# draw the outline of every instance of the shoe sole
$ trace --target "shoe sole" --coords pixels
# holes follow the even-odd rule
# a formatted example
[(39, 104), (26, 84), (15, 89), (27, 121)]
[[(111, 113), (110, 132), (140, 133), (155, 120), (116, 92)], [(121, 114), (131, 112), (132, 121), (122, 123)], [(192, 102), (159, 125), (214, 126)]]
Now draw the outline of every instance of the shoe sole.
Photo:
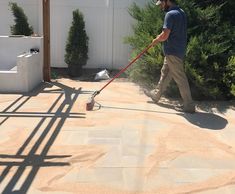
[(154, 101), (156, 103), (160, 100), (158, 99), (153, 98), (151, 94), (149, 94), (151, 93), (145, 90), (144, 91), (145, 95), (152, 99), (152, 101)]
[(177, 107), (174, 108), (174, 109), (179, 112), (188, 113), (193, 114), (197, 111), (193, 110), (185, 110), (181, 108)]

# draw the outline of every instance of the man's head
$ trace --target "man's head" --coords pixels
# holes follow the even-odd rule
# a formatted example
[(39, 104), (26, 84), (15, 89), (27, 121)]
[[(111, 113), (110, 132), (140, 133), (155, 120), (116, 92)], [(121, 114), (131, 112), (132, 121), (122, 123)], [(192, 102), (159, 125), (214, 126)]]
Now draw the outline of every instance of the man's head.
[(168, 11), (170, 7), (176, 3), (176, 1), (174, 0), (158, 0), (156, 3), (157, 6), (161, 6), (159, 7), (164, 11)]

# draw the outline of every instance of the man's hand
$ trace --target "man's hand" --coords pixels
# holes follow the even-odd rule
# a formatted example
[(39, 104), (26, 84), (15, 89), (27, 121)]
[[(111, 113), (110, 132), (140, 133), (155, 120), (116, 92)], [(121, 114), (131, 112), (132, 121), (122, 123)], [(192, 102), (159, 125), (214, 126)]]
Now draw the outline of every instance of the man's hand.
[(158, 43), (159, 43), (158, 39), (156, 38), (152, 40), (152, 46), (154, 46)]
[(157, 44), (159, 42), (163, 42), (167, 40), (170, 34), (171, 30), (167, 29), (162, 29), (164, 30), (160, 33), (162, 34), (159, 34), (155, 39), (154, 38), (152, 42), (154, 45), (153, 46)]

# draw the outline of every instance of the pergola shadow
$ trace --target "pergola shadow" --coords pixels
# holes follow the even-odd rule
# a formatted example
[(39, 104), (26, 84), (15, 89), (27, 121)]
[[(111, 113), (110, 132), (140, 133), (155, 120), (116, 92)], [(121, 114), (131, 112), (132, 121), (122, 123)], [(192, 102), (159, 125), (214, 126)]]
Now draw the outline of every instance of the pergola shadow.
[[(4, 167), (0, 175), (0, 190), (2, 194), (19, 193), (27, 193), (40, 168), (45, 167), (67, 166), (71, 164), (67, 162), (55, 162), (54, 160), (58, 159), (71, 157), (71, 155), (47, 155), (50, 149), (55, 141), (67, 118), (72, 118), (85, 119), (85, 113), (71, 113), (71, 109), (81, 92), (81, 88), (75, 89), (57, 82), (52, 82), (50, 83), (44, 83), (30, 93), (21, 96), (13, 102), (0, 113), (0, 118), (4, 118), (0, 123), (1, 124), (5, 123), (9, 118), (20, 117), (26, 118), (37, 117), (41, 119), (24, 142), (19, 148), (16, 153), (9, 154), (0, 153), (0, 166), (4, 166)], [(50, 107), (47, 112), (20, 112), (19, 109), (34, 96), (41, 94), (42, 93), (58, 93), (59, 95)], [(16, 169), (10, 179), (6, 179), (7, 175), (14, 169)], [(29, 173), (27, 170), (27, 176), (26, 174), (27, 167), (31, 167)], [(1, 188), (3, 181), (5, 186)], [(58, 88), (53, 89), (54, 85)], [(26, 155), (26, 150), (29, 150)], [(49, 160), (53, 159), (53, 162)], [(37, 136), (40, 131), (41, 133)], [(15, 188), (17, 184), (17, 189)], [(20, 178), (21, 182), (19, 183)], [(36, 139), (36, 141), (32, 141)]]

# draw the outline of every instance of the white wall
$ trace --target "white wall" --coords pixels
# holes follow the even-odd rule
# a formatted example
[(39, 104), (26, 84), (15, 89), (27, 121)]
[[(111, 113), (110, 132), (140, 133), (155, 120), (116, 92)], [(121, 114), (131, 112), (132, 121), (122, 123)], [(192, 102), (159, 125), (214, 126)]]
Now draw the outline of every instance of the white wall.
[[(86, 30), (89, 37), (89, 59), (86, 68), (95, 68), (99, 67), (104, 68), (120, 68), (124, 66), (128, 63), (129, 49), (128, 45), (123, 43), (123, 38), (132, 33), (131, 25), (132, 20), (127, 11), (128, 8), (132, 2), (136, 2), (139, 4), (145, 4), (147, 0), (50, 0), (51, 5), (51, 66), (56, 67), (65, 67), (67, 66), (64, 61), (65, 47), (69, 29), (72, 21), (72, 12), (78, 8), (84, 15)], [(29, 19), (29, 23), (34, 27), (36, 33), (42, 35), (43, 30), (42, 27), (42, 0), (16, 0), (17, 4), (23, 8)], [(13, 21), (13, 17), (9, 10), (8, 5), (9, 0), (0, 0), (0, 35), (10, 34), (9, 25), (14, 23)]]
[[(7, 93), (11, 92), (15, 93), (29, 92), (40, 83), (42, 82), (43, 75), (42, 58), (42, 52), (34, 54), (29, 53), (30, 49), (35, 47), (41, 50), (43, 42), (42, 37), (14, 37), (0, 36), (0, 51), (1, 49), (0, 58), (0, 92), (7, 92)], [(8, 51), (4, 53), (2, 51)], [(21, 53), (26, 52), (23, 54)]]
[(42, 37), (14, 37), (0, 36), (0, 70), (9, 70), (15, 66), (16, 66), (17, 56), (30, 51), (31, 48), (38, 48), (42, 54), (42, 50), (41, 46), (42, 42)]

